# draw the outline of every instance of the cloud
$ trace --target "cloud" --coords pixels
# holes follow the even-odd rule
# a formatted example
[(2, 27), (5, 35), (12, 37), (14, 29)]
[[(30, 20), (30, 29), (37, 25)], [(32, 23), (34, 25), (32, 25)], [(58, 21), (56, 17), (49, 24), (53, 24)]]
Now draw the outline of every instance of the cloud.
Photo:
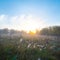
[(7, 15), (6, 15), (2, 14), (4, 15), (0, 15), (0, 21), (2, 21), (6, 19), (7, 17)]
[[(28, 28), (29, 26), (30, 30), (32, 27), (34, 30), (35, 26), (37, 28), (41, 28), (45, 25), (45, 21), (44, 21), (39, 17), (29, 14), (28, 15), (24, 14), (23, 14), (19, 16), (10, 16), (4, 15), (0, 15), (0, 23), (1, 21), (4, 22), (1, 26), (0, 24), (0, 28), (5, 28), (14, 29), (23, 30)], [(6, 24), (6, 22), (7, 22), (7, 23)], [(28, 25), (28, 26), (27, 27), (27, 25)]]
[(0, 25), (3, 24), (7, 23), (8, 17), (8, 15), (6, 15), (2, 14), (1, 16), (0, 14)]

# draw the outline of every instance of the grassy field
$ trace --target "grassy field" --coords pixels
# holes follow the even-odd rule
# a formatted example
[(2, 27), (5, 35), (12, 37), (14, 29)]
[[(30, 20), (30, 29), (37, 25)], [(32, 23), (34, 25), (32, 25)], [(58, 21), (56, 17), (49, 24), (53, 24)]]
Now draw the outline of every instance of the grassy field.
[(25, 36), (23, 37), (12, 37), (14, 38), (10, 37), (0, 37), (0, 60), (59, 60), (60, 52), (60, 43), (59, 45), (60, 41), (59, 42), (60, 38), (58, 41), (57, 39), (59, 38), (55, 39), (57, 38), (51, 39), (53, 38), (49, 39), (51, 38), (47, 38), (48, 36), (46, 38), (33, 36), (28, 36), (30, 37)]

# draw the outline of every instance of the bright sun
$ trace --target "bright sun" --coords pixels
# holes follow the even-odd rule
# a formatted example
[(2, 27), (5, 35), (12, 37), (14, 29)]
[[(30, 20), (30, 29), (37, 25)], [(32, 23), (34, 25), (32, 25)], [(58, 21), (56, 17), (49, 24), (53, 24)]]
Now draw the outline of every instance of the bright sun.
[(36, 29), (35, 31), (29, 31), (28, 34), (33, 35), (37, 34), (36, 33)]
[[(25, 16), (20, 19), (21, 21), (21, 23), (20, 21), (18, 26), (20, 27), (18, 29), (22, 30), (28, 33), (35, 34), (36, 32), (36, 30), (40, 30), (43, 26), (44, 25), (42, 20), (40, 18), (30, 15), (26, 16)], [(23, 20), (21, 20), (21, 19), (22, 19)]]
[(39, 27), (39, 25), (36, 21), (28, 20), (27, 22), (26, 20), (23, 24), (23, 30), (27, 32), (28, 33), (35, 34), (36, 33), (36, 29), (40, 28)]

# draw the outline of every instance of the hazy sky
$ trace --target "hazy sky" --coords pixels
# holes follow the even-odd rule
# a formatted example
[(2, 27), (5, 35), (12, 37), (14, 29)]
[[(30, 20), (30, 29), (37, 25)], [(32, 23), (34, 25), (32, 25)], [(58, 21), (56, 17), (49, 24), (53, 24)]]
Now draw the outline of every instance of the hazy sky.
[(0, 28), (11, 28), (20, 30), (24, 30), (25, 28), (25, 30), (33, 28), (33, 29), (38, 28), (36, 29), (48, 26), (59, 25), (60, 25), (60, 0), (0, 0)]

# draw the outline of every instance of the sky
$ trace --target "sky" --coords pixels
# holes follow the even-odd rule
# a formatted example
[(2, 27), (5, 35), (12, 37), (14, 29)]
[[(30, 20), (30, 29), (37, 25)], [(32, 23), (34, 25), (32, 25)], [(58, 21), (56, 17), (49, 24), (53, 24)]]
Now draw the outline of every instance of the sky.
[(55, 25), (60, 26), (60, 0), (0, 0), (0, 30), (2, 28), (6, 28), (20, 30), (29, 30), (33, 29), (31, 30), (38, 29), (39, 29), (50, 26), (57, 26)]

